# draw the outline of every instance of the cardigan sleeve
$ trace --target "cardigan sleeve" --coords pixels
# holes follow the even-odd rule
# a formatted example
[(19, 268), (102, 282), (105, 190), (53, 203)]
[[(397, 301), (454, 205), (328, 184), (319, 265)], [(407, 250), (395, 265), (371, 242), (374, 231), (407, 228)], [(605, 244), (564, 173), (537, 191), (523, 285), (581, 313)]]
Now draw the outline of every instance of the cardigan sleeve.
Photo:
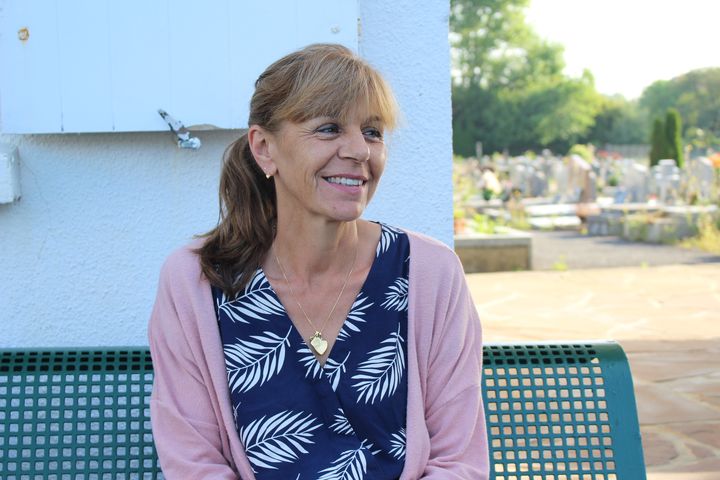
[(441, 291), (436, 298), (434, 315), (435, 320), (427, 368), (425, 418), (430, 438), (430, 455), (422, 478), (429, 480), (469, 479), (484, 480), (489, 479), (489, 465), (487, 436), (481, 386), (482, 364), (482, 338), (481, 325), (459, 261), (453, 252), (448, 252), (445, 262), (443, 281), (449, 283), (436, 287)]
[(232, 467), (230, 462), (223, 454), (219, 420), (215, 416), (206, 377), (202, 373), (184, 327), (191, 321), (192, 309), (183, 303), (184, 295), (178, 291), (178, 272), (173, 270), (170, 259), (163, 268), (156, 300), (149, 323), (148, 334), (154, 372), (154, 378), (150, 404), (152, 432), (164, 477), (169, 480), (193, 478), (198, 479), (208, 478), (226, 480), (235, 480), (239, 477)]

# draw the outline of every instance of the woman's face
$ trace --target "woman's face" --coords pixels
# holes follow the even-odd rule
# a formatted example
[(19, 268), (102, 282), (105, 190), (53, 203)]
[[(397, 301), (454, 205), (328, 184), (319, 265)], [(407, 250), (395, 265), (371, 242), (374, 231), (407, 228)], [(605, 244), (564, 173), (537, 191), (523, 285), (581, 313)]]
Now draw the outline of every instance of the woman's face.
[(354, 111), (344, 120), (325, 117), (314, 118), (301, 123), (283, 122), (278, 131), (273, 134), (268, 146), (269, 157), (272, 161), (278, 202), (278, 213), (280, 217), (299, 219), (317, 216), (333, 221), (349, 221), (357, 219), (361, 215), (374, 193), (384, 169), (386, 158), (386, 150), (383, 138), (383, 126), (377, 118), (362, 111)]

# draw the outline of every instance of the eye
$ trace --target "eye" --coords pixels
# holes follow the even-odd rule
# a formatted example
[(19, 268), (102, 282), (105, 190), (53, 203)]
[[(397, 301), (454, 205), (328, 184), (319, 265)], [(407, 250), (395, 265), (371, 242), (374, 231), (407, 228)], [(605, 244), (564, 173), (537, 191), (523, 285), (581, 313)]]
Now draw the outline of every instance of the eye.
[(327, 123), (329, 124), (324, 124), (316, 128), (315, 132), (318, 133), (326, 135), (334, 135), (339, 133), (340, 129), (338, 125), (333, 123)]
[(364, 129), (363, 130), (363, 134), (367, 137), (377, 140), (381, 140), (383, 137), (383, 133), (380, 129), (372, 127), (368, 127)]

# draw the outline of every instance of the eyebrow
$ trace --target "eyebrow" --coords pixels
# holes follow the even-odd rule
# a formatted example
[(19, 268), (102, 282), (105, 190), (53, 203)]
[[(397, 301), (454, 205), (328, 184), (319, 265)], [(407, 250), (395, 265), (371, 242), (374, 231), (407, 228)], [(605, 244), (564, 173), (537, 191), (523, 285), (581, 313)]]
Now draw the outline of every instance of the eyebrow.
[(370, 117), (369, 117), (362, 122), (363, 124), (378, 123), (384, 123), (382, 118), (380, 116), (374, 115)]
[[(316, 119), (320, 119), (324, 121), (338, 122), (342, 123), (347, 120), (347, 115), (337, 115), (325, 114), (314, 118)], [(373, 123), (380, 123), (384, 124), (383, 118), (378, 115), (373, 115), (368, 117), (361, 122), (362, 125)]]

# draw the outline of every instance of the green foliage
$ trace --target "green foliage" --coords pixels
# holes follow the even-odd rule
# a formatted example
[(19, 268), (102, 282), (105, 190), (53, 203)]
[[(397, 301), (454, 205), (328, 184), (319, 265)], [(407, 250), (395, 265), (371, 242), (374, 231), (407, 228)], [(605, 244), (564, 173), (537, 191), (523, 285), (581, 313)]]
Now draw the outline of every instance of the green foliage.
[(686, 142), (694, 148), (708, 150), (716, 150), (720, 145), (720, 136), (716, 136), (713, 132), (707, 131), (700, 128), (690, 128), (685, 130), (685, 136)]
[(677, 110), (673, 109), (669, 109), (667, 112), (665, 122), (665, 134), (666, 158), (671, 158), (676, 160), (678, 167), (682, 167), (684, 162), (683, 148), (681, 134), (682, 124), (680, 116)]
[(569, 78), (563, 74), (564, 64), (562, 47), (543, 40), (526, 24), (524, 10), (528, 5), (528, 0), (452, 0), (450, 24), (454, 63), (453, 96), (453, 140), (455, 152), (464, 155), (474, 155), (475, 141), (482, 141), (485, 152), (508, 151), (514, 155), (530, 149), (537, 150), (547, 146), (561, 146), (565, 150), (588, 132), (601, 105), (601, 98), (595, 90), (593, 77), (588, 71), (580, 78)]
[(700, 218), (698, 222), (698, 234), (681, 242), (680, 245), (687, 248), (694, 248), (715, 254), (720, 255), (720, 216), (715, 221), (709, 214)]
[(497, 233), (497, 227), (501, 225), (488, 216), (483, 214), (475, 214), (473, 217), (473, 224), (472, 228), (473, 232), (477, 233), (486, 234), (493, 234)]
[(532, 92), (523, 103), (523, 113), (528, 114), (530, 119), (536, 122), (534, 132), (541, 146), (546, 146), (558, 142), (570, 145), (577, 142), (593, 125), (601, 104), (601, 97), (596, 91), (594, 85), (594, 79), (589, 71), (585, 71), (582, 77), (578, 79), (563, 77), (556, 78), (546, 85), (541, 85), (536, 92)]
[[(453, 142), (456, 153), (468, 156), (475, 155), (475, 141), (482, 141), (485, 152), (507, 151), (512, 154), (519, 154), (529, 149), (538, 151), (545, 147), (564, 152), (575, 143), (591, 143), (601, 148), (607, 144), (639, 144), (648, 141), (652, 119), (666, 116), (667, 109), (676, 108), (685, 124), (680, 130), (681, 138), (696, 147), (719, 149), (720, 142), (720, 68), (695, 70), (671, 80), (657, 81), (645, 89), (638, 102), (630, 102), (621, 97), (603, 97), (595, 91), (593, 76), (587, 71), (578, 79), (564, 75), (563, 47), (540, 39), (525, 21), (525, 12), (530, 0), (451, 0), (450, 34), (453, 62)], [(663, 148), (659, 158), (672, 157)]]
[(653, 166), (658, 164), (659, 160), (663, 159), (667, 149), (666, 144), (665, 126), (662, 118), (659, 117), (654, 120), (651, 139), (650, 165)]
[(647, 112), (649, 118), (656, 118), (665, 116), (667, 110), (675, 105), (679, 94), (679, 89), (677, 84), (672, 81), (664, 80), (658, 80), (645, 88), (638, 102), (640, 108)]
[(552, 266), (553, 270), (562, 272), (568, 270), (568, 264), (567, 264), (565, 255), (560, 255), (557, 261), (554, 262)]
[(645, 144), (649, 135), (647, 117), (639, 107), (636, 101), (630, 102), (620, 95), (611, 97), (602, 97), (599, 112), (594, 119), (594, 124), (585, 137), (581, 139), (581, 143), (591, 143), (598, 146), (602, 146), (606, 144)]
[(666, 111), (664, 122), (660, 116), (654, 119), (651, 141), (650, 162), (651, 166), (657, 165), (659, 160), (668, 158), (674, 159), (679, 167), (683, 166), (684, 159), (683, 144), (681, 136), (682, 122), (679, 114), (677, 110), (671, 108)]
[(516, 38), (522, 40), (528, 32), (524, 22), (524, 10), (529, 4), (529, 0), (451, 0), (450, 39), (455, 59), (454, 67), (457, 72), (456, 78), (463, 86), (498, 84), (503, 76), (503, 61), (496, 59), (495, 52), (509, 50), (508, 39)]
[(577, 155), (590, 163), (593, 159), (593, 153), (591, 147), (587, 145), (579, 144), (574, 144), (568, 152), (568, 155)]
[(524, 214), (520, 215), (513, 215), (510, 219), (498, 218), (492, 218), (485, 214), (474, 213), (467, 229), (475, 233), (486, 234), (495, 234), (507, 232), (508, 229), (525, 230), (532, 229)]
[(665, 116), (668, 109), (676, 108), (684, 122), (684, 129), (680, 129), (682, 137), (689, 141), (700, 142), (698, 146), (720, 148), (720, 90), (720, 68), (709, 68), (705, 69), (694, 70), (668, 81), (657, 81), (645, 89), (639, 101), (639, 108), (647, 118), (655, 118), (661, 116)]

